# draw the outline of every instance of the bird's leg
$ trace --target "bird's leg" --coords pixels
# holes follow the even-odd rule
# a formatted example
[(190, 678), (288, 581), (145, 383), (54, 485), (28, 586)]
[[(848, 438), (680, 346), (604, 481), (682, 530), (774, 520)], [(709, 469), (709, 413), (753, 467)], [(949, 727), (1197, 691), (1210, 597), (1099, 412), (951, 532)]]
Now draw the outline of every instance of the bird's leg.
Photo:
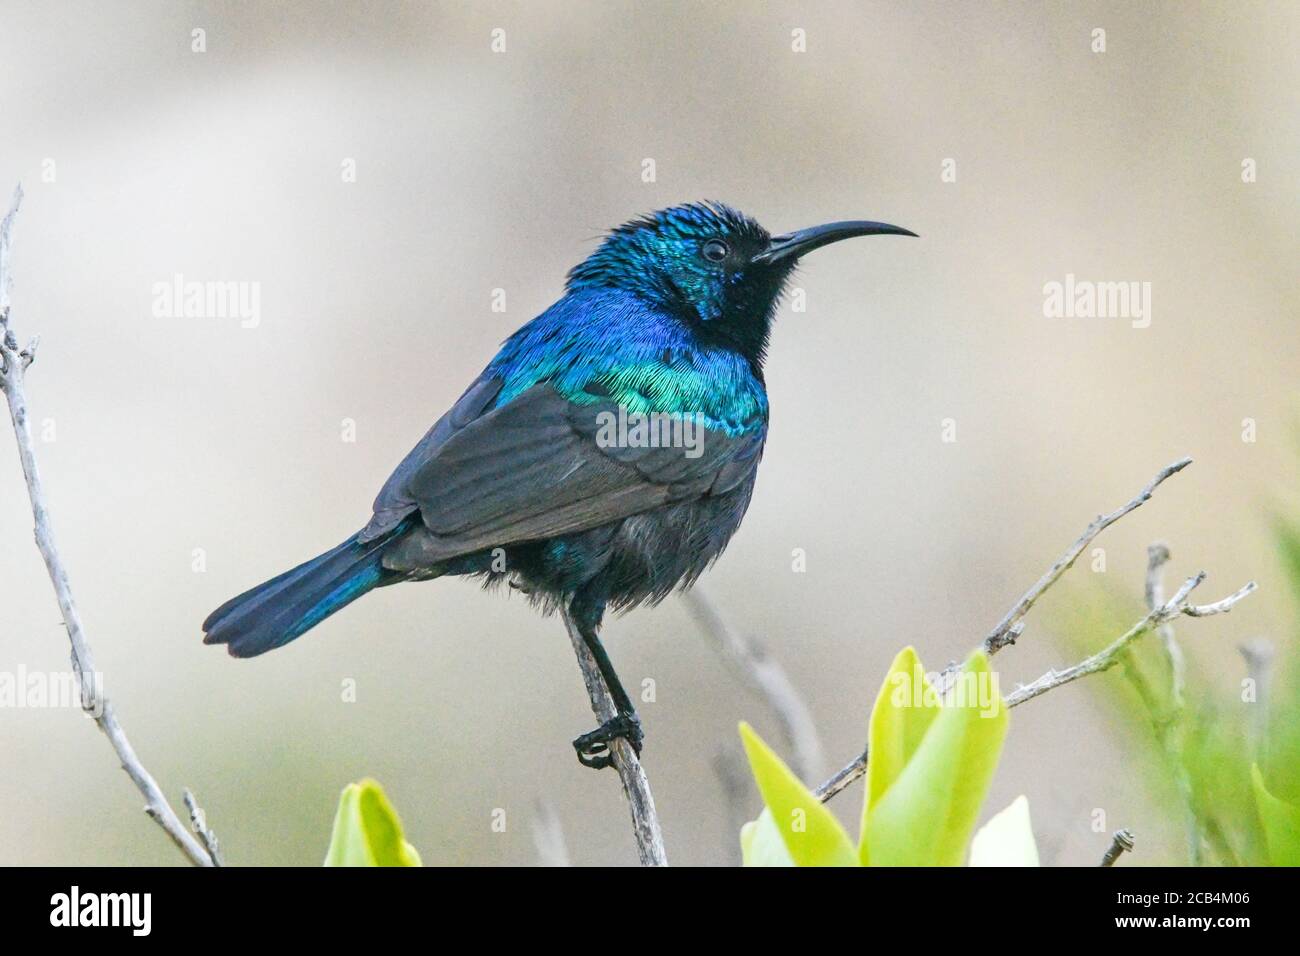
[(612, 765), (610, 744), (615, 738), (622, 737), (630, 744), (639, 756), (644, 734), (630, 698), (620, 681), (598, 635), (598, 626), (590, 615), (574, 614), (575, 621), (586, 645), (592, 654), (597, 666), (615, 704), (616, 715), (593, 731), (579, 736), (573, 742), (579, 761), (585, 766), (597, 769)]

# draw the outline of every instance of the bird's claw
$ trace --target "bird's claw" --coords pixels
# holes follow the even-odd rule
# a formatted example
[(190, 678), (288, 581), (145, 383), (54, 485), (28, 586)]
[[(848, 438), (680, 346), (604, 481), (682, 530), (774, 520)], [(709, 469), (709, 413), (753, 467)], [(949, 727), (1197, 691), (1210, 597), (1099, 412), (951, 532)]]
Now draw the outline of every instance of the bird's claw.
[(612, 753), (610, 745), (615, 738), (623, 738), (630, 744), (636, 754), (640, 755), (644, 736), (639, 718), (634, 714), (620, 713), (593, 731), (582, 735), (574, 739), (573, 744), (580, 762), (585, 766), (595, 769), (599, 769), (609, 766), (613, 763)]

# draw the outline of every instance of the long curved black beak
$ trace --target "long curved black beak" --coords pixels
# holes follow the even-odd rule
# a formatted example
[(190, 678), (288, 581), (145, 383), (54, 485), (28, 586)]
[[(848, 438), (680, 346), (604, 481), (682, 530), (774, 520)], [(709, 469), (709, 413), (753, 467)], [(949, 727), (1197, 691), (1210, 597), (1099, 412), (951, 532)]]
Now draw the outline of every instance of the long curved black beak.
[(917, 237), (916, 233), (901, 227), (881, 222), (867, 221), (840, 221), (817, 226), (773, 237), (768, 249), (753, 257), (754, 262), (767, 264), (800, 257), (820, 247), (848, 238), (873, 235), (899, 235)]

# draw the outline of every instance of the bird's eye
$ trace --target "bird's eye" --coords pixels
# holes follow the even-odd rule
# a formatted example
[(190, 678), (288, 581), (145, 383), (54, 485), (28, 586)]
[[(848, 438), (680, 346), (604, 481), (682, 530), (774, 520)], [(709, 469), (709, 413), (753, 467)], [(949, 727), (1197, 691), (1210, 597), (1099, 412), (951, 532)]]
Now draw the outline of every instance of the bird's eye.
[(712, 262), (720, 262), (726, 258), (729, 252), (729, 249), (726, 243), (717, 239), (713, 239), (706, 242), (702, 248), (702, 253), (705, 258)]

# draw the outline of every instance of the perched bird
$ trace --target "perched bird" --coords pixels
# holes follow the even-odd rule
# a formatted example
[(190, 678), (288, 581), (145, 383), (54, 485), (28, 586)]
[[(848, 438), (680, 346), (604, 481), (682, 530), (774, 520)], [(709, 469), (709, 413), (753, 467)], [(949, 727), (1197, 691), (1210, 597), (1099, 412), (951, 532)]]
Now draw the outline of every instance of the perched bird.
[(720, 203), (671, 207), (615, 228), (589, 257), (570, 271), (564, 297), (511, 336), (477, 379), (407, 455), (380, 490), (368, 524), (333, 549), (224, 603), (204, 621), (205, 643), (226, 645), (235, 657), (251, 657), (287, 644), (375, 587), (452, 575), (484, 576), (493, 583), (508, 579), (548, 610), (565, 609), (593, 654), (617, 708), (617, 717), (573, 741), (581, 762), (594, 768), (610, 765), (610, 741), (621, 736), (640, 752), (643, 731), (597, 634), (606, 611), (658, 602), (677, 586), (688, 587), (722, 551), (747, 512), (769, 424), (763, 365), (776, 305), (800, 257), (829, 243), (856, 236), (916, 234), (888, 223), (846, 220), (773, 237), (752, 219)]

